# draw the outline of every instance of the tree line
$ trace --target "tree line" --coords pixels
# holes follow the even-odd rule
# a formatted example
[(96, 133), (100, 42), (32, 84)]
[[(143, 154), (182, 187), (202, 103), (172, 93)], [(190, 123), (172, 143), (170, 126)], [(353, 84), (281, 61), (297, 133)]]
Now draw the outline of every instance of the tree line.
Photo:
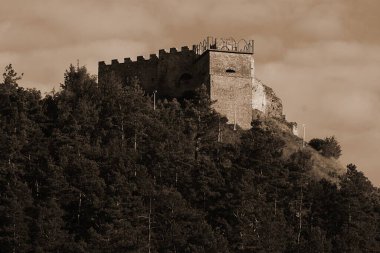
[[(337, 183), (312, 178), (309, 173), (311, 166), (310, 154), (305, 150), (296, 151), (289, 159), (283, 160), (282, 149), (286, 143), (274, 132), (262, 126), (260, 121), (254, 121), (250, 130), (233, 132), (226, 119), (215, 112), (204, 87), (198, 90), (193, 98), (186, 100), (159, 100), (153, 109), (152, 97), (140, 88), (137, 80), (129, 87), (111, 76), (103, 83), (97, 83), (96, 77), (89, 74), (85, 67), (68, 67), (60, 92), (51, 92), (43, 98), (38, 90), (18, 87), (20, 77), (9, 64), (5, 70), (0, 89), (0, 252), (194, 252), (376, 252), (380, 249), (379, 192), (354, 164), (347, 165), (347, 171)], [(336, 140), (327, 139), (313, 143), (315, 149), (321, 147)], [(238, 141), (224, 141), (230, 134)]]

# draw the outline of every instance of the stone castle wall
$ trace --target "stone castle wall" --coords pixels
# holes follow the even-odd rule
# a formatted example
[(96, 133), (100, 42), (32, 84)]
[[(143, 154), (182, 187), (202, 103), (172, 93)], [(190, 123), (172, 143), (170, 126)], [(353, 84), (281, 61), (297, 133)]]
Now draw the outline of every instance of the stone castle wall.
[(195, 89), (205, 84), (209, 91), (211, 100), (215, 101), (214, 110), (227, 117), (229, 123), (238, 125), (244, 129), (250, 129), (253, 116), (258, 114), (272, 117), (283, 117), (281, 100), (274, 94), (273, 90), (260, 82), (255, 77), (253, 50), (253, 40), (247, 44), (235, 43), (229, 44), (228, 40), (218, 40), (209, 38), (202, 43), (194, 46), (191, 50), (187, 47), (182, 47), (180, 51), (172, 47), (169, 52), (160, 49), (158, 55), (152, 54), (148, 60), (138, 55), (136, 62), (127, 57), (120, 64), (117, 60), (113, 60), (108, 65), (103, 62), (99, 62), (98, 76), (100, 82), (105, 82), (109, 76), (115, 76), (128, 86), (135, 78), (147, 93), (153, 93), (156, 89), (158, 97), (173, 98), (190, 97)]
[(122, 82), (129, 84), (135, 78), (137, 78), (141, 86), (146, 92), (151, 93), (155, 90), (157, 90), (159, 96), (172, 97), (180, 97), (187, 91), (195, 90), (195, 83), (194, 76), (198, 75), (194, 71), (193, 64), (197, 57), (194, 51), (189, 49), (188, 47), (182, 47), (180, 51), (174, 48), (170, 48), (170, 52), (166, 52), (165, 50), (159, 50), (159, 55), (151, 54), (149, 59), (146, 59), (142, 56), (138, 56), (136, 61), (133, 61), (129, 58), (125, 58), (124, 62), (120, 63), (116, 60), (112, 60), (110, 65), (105, 64), (105, 62), (99, 62), (98, 74), (100, 83), (106, 80), (107, 75), (113, 74), (122, 80)]

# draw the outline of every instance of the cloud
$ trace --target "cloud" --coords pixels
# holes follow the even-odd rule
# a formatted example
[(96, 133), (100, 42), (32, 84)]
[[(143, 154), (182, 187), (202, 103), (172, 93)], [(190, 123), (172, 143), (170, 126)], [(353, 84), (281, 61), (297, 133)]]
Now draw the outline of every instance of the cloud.
[(24, 77), (21, 83), (23, 86), (31, 88), (36, 86), (44, 92), (50, 91), (53, 87), (57, 89), (63, 81), (64, 70), (68, 68), (70, 64), (76, 64), (78, 59), (81, 65), (85, 65), (88, 69), (90, 73), (97, 74), (97, 66), (99, 59), (104, 59), (110, 63), (111, 59), (120, 59), (122, 62), (122, 55), (135, 57), (142, 52), (147, 51), (147, 45), (143, 43), (131, 41), (115, 39), (108, 39), (110, 40), (96, 41), (90, 43), (69, 45), (56, 48), (38, 49), (21, 54), (13, 53), (0, 53), (0, 65), (4, 66), (15, 61), (14, 68), (20, 73), (25, 73)]
[(298, 16), (294, 26), (295, 31), (301, 34), (309, 39), (315, 39), (319, 40), (324, 39), (336, 39), (341, 37), (343, 33), (343, 23), (340, 17), (342, 12), (342, 7), (339, 2), (323, 2), (323, 1), (318, 4), (312, 5), (310, 9), (309, 9)]
[(111, 1), (106, 3), (96, 3), (88, 1), (66, 1), (64, 5), (59, 1), (44, 1), (24, 2), (20, 5), (22, 8), (16, 10), (17, 5), (7, 5), (0, 12), (0, 20), (8, 26), (8, 29), (1, 29), (1, 46), (0, 50), (23, 52), (30, 50), (61, 47), (70, 44), (77, 44), (85, 42), (90, 43), (95, 40), (115, 39), (136, 40), (146, 39), (149, 35), (154, 36), (161, 32), (161, 27), (160, 22), (156, 22), (145, 8), (137, 4), (122, 2), (120, 6)]
[[(380, 135), (376, 134), (380, 126), (378, 110), (380, 106), (380, 85), (379, 87), (380, 73), (376, 68), (380, 63), (380, 46), (341, 41), (314, 42), (302, 48), (289, 49), (282, 58), (275, 62), (265, 63), (257, 66), (257, 72), (261, 79), (271, 85), (282, 99), (288, 119), (307, 124), (308, 138), (329, 136), (333, 135), (337, 136), (343, 147), (343, 162), (355, 162), (366, 171), (372, 169), (375, 163), (375, 156), (362, 151), (367, 150), (371, 154), (380, 149)], [(380, 184), (380, 178), (371, 177), (376, 184)]]
[[(17, 71), (25, 73), (22, 85), (48, 91), (63, 81), (63, 74), (68, 65), (77, 61), (87, 66), (90, 72), (96, 74), (98, 61), (155, 53), (160, 49), (195, 44), (207, 36), (255, 39), (255, 59), (258, 77), (275, 90), (282, 99), (288, 119), (307, 124), (308, 136), (319, 137), (335, 135), (341, 140), (344, 151), (343, 161), (356, 160), (365, 171), (369, 171), (377, 161), (374, 154), (380, 149), (379, 125), (380, 120), (376, 109), (380, 107), (379, 71), (380, 59), (380, 28), (378, 30), (380, 1), (368, 0), (357, 1), (353, 0), (292, 0), (270, 1), (248, 0), (160, 0), (132, 0), (84, 1), (38, 0), (31, 1), (13, 0), (1, 5), (0, 12), (0, 68), (11, 62)], [(370, 178), (380, 185), (380, 175), (373, 172)]]
[(380, 29), (378, 29), (378, 25), (380, 22), (380, 15), (378, 15), (378, 11), (380, 8), (380, 1), (372, 0), (362, 0), (359, 2), (355, 0), (340, 0), (344, 5), (344, 9), (343, 13), (342, 20), (345, 24), (345, 29), (346, 39), (350, 39), (362, 42), (374, 44), (378, 44), (380, 40)]

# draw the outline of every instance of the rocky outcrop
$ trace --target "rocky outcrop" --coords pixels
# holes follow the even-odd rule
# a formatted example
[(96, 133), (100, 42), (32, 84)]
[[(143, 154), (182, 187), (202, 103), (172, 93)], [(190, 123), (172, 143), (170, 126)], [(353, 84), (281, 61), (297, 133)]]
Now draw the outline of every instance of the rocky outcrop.
[(262, 83), (259, 79), (255, 78), (253, 83), (252, 100), (252, 108), (254, 112), (254, 117), (260, 117), (264, 116), (265, 117), (284, 118), (283, 113), (283, 108), (282, 104), (281, 99), (277, 97), (272, 88), (269, 87)]

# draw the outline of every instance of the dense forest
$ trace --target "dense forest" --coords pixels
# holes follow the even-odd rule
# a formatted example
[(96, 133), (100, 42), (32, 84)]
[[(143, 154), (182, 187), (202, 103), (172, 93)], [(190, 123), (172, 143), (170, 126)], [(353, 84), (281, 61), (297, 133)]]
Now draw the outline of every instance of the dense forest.
[[(234, 132), (224, 119), (213, 110), (205, 88), (199, 89), (193, 98), (181, 101), (173, 100), (159, 100), (153, 109), (153, 97), (142, 91), (136, 79), (130, 87), (111, 77), (103, 84), (97, 83), (96, 77), (89, 74), (85, 67), (70, 66), (64, 75), (64, 81), (59, 92), (52, 92), (43, 97), (39, 91), (18, 86), (20, 77), (9, 64), (5, 70), (0, 88), (0, 252), (68, 252), (173, 252), (337, 252), (380, 252), (380, 191), (351, 163), (337, 182), (310, 177), (310, 154), (301, 148), (285, 160), (282, 153), (285, 142), (258, 120), (253, 122), (251, 130)], [(321, 146), (321, 141), (313, 141), (314, 145)]]

